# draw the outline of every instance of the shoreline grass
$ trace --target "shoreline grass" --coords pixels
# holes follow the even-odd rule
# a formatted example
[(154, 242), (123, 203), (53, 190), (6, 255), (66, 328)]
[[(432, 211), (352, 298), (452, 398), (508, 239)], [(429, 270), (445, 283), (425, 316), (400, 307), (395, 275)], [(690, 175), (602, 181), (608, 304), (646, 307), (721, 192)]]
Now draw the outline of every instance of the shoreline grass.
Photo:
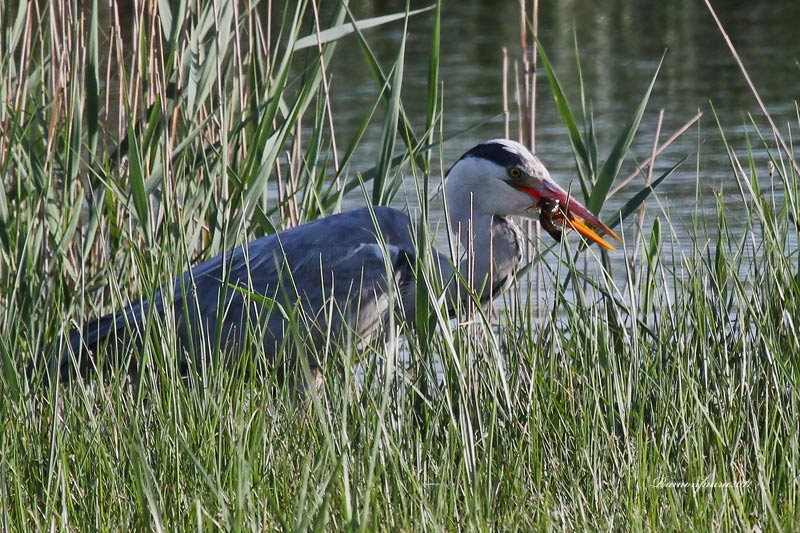
[[(442, 140), (437, 31), (431, 38), (429, 113), (416, 131), (402, 110), (403, 46), (392, 65), (380, 65), (360, 29), (354, 33), (383, 93), (365, 109), (364, 126), (349, 140), (334, 132), (325, 79), (337, 38), (353, 28), (346, 9), (315, 27), (313, 2), (278, 14), (232, 3), (177, 2), (142, 5), (138, 23), (128, 30), (112, 15), (109, 58), (103, 59), (97, 1), (81, 12), (74, 3), (0, 6), (4, 44), (9, 53), (0, 67), (0, 176), (0, 327), (9, 334), (0, 337), (0, 526), (4, 530), (243, 530), (731, 529), (794, 530), (800, 522), (797, 464), (800, 460), (800, 271), (797, 178), (792, 157), (753, 124), (750, 140), (770, 155), (770, 168), (755, 157), (752, 146), (728, 146), (732, 187), (741, 197), (746, 223), (732, 231), (724, 198), (717, 198), (715, 222), (697, 218), (688, 243), (678, 239), (668, 205), (648, 205), (654, 220), (622, 245), (616, 276), (584, 277), (586, 263), (602, 274), (610, 264), (568, 242), (543, 250), (538, 275), (555, 312), (539, 315), (537, 291), (513, 291), (495, 314), (478, 311), (454, 326), (433, 311), (432, 328), (405, 338), (392, 328), (385, 347), (331, 349), (322, 356), (326, 386), (300, 409), (291, 388), (278, 385), (276, 376), (211, 364), (197, 381), (179, 378), (173, 318), (153, 319), (145, 344), (143, 380), (133, 389), (119, 371), (34, 395), (23, 379), (25, 362), (40, 353), (57, 353), (59, 336), (81, 320), (149, 293), (187, 266), (253, 236), (337, 211), (346, 192), (360, 190), (369, 201), (389, 202), (406, 169), (415, 173), (425, 223), (427, 180), (439, 178), (430, 154)], [(563, 106), (589, 194), (603, 174), (601, 205), (630, 146), (628, 127), (601, 170), (589, 120), (579, 121)], [(347, 164), (371, 121), (382, 121), (382, 147), (374, 168), (359, 174)], [(102, 114), (112, 109), (111, 71), (119, 72), (119, 160), (104, 139)], [(651, 175), (654, 185), (671, 171), (658, 166)], [(136, 36), (128, 46), (118, 35), (128, 31)], [(423, 16), (441, 17), (439, 6)], [(772, 188), (761, 187), (767, 171)]]

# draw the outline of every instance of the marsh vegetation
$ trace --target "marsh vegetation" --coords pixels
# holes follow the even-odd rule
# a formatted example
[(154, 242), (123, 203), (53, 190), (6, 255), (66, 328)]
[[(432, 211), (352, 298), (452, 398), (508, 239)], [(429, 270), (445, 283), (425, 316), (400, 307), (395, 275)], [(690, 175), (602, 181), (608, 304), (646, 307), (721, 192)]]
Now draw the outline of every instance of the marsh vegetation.
[[(355, 19), (344, 3), (321, 14), (314, 2), (286, 3), (183, 0), (135, 2), (129, 17), (113, 2), (11, 2), (0, 6), (2, 57), (0, 64), (0, 411), (0, 524), (4, 530), (415, 529), (796, 529), (798, 522), (800, 287), (798, 171), (791, 135), (800, 122), (766, 129), (753, 119), (733, 146), (721, 125), (719, 150), (730, 165), (725, 190), (709, 196), (698, 163), (707, 146), (662, 162), (657, 155), (667, 142), (657, 119), (653, 130), (641, 131), (661, 52), (652, 57), (652, 77), (633, 84), (638, 103), (597, 141), (590, 86), (560, 84), (561, 73), (580, 79), (579, 63), (551, 64), (540, 48), (536, 78), (512, 52), (504, 70), (499, 49), (497, 79), (507, 79), (509, 136), (535, 139), (533, 110), (544, 105), (556, 110), (575, 164), (572, 191), (625, 236), (616, 255), (571, 241), (554, 244), (536, 226), (530, 227), (530, 262), (508, 296), (455, 322), (448, 321), (432, 291), (419, 294), (429, 310), (413, 334), (391, 327), (387, 341), (361, 351), (337, 348), (324, 356), (326, 382), (299, 407), (296, 396), (272, 375), (211, 364), (184, 378), (176, 366), (175, 317), (149, 317), (141, 352), (141, 379), (131, 388), (126, 373), (106, 369), (93, 379), (36, 388), (42, 377), (24, 372), (31, 360), (60, 354), (64, 334), (85, 321), (147, 295), (188, 267), (252, 238), (361, 204), (390, 204), (412, 210), (425, 243), (439, 235), (431, 206), (449, 162), (443, 154), (481, 124), (448, 129), (447, 85), (440, 77), (442, 6)], [(330, 96), (330, 71), (339, 62), (360, 63), (378, 90), (362, 106), (358, 125), (339, 131)], [(677, 220), (661, 191), (679, 171), (694, 177), (693, 211)], [(411, 117), (403, 90), (405, 67), (423, 62), (428, 81)], [(390, 61), (372, 47), (368, 32), (388, 27), (400, 33)], [(426, 19), (426, 56), (405, 54), (415, 20)], [(681, 121), (684, 138), (698, 135), (694, 108)], [(373, 164), (352, 163), (367, 135)], [(523, 41), (531, 52), (535, 18), (528, 12)], [(344, 39), (358, 44), (356, 57), (338, 53)], [(605, 201), (621, 185), (625, 200)], [(640, 138), (656, 139), (642, 152)]]

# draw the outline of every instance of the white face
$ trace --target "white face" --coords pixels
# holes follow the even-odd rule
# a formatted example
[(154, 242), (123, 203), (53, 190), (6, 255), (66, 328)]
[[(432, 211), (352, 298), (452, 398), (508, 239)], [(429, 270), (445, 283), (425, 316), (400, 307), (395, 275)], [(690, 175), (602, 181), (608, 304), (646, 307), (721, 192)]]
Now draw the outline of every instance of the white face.
[[(498, 139), (478, 146), (469, 152), (450, 169), (445, 184), (445, 191), (450, 209), (460, 210), (467, 209), (476, 214), (507, 216), (511, 215), (532, 217), (536, 215), (536, 204), (538, 199), (530, 194), (512, 186), (512, 183), (524, 185), (532, 190), (538, 190), (543, 182), (551, 182), (549, 173), (542, 163), (522, 145), (513, 141)], [(488, 154), (496, 153), (500, 156), (493, 161), (484, 157), (483, 152)]]
[(544, 222), (551, 226), (555, 223), (576, 230), (588, 239), (607, 249), (614, 249), (593, 228), (619, 241), (617, 235), (593, 213), (552, 180), (543, 164), (522, 145), (513, 141), (499, 139), (481, 144), (471, 149), (451, 168), (445, 181), (445, 193), (451, 218), (458, 220), (495, 215), (537, 217), (540, 205), (544, 210)]

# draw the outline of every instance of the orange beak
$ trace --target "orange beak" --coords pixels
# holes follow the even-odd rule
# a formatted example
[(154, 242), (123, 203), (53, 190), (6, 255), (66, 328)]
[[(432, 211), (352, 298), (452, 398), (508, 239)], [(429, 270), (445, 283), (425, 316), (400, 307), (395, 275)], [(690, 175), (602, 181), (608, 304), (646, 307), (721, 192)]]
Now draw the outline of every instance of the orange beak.
[(547, 201), (557, 207), (550, 217), (551, 220), (574, 229), (589, 241), (597, 244), (606, 250), (615, 251), (614, 246), (604, 239), (598, 232), (602, 233), (615, 240), (621, 242), (620, 238), (594, 214), (578, 201), (570, 197), (566, 191), (553, 181), (543, 180), (535, 184), (511, 183), (513, 187), (531, 196), (535, 201), (534, 206), (538, 207), (543, 201)]

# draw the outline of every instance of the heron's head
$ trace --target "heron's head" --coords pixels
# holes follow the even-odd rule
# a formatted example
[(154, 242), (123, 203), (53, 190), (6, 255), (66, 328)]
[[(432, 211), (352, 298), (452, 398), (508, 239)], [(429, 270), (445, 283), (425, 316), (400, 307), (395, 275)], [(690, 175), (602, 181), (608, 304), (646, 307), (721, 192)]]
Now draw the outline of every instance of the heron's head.
[(549, 173), (540, 160), (521, 144), (505, 139), (495, 139), (475, 146), (463, 155), (449, 170), (444, 184), (450, 210), (467, 209), (470, 213), (505, 216), (538, 217), (549, 222), (552, 228), (547, 230), (555, 236), (557, 232), (550, 230), (557, 225), (571, 227), (590, 240), (609, 250), (614, 248), (597, 233), (601, 232), (619, 241), (616, 234), (595, 215), (551, 179)]

